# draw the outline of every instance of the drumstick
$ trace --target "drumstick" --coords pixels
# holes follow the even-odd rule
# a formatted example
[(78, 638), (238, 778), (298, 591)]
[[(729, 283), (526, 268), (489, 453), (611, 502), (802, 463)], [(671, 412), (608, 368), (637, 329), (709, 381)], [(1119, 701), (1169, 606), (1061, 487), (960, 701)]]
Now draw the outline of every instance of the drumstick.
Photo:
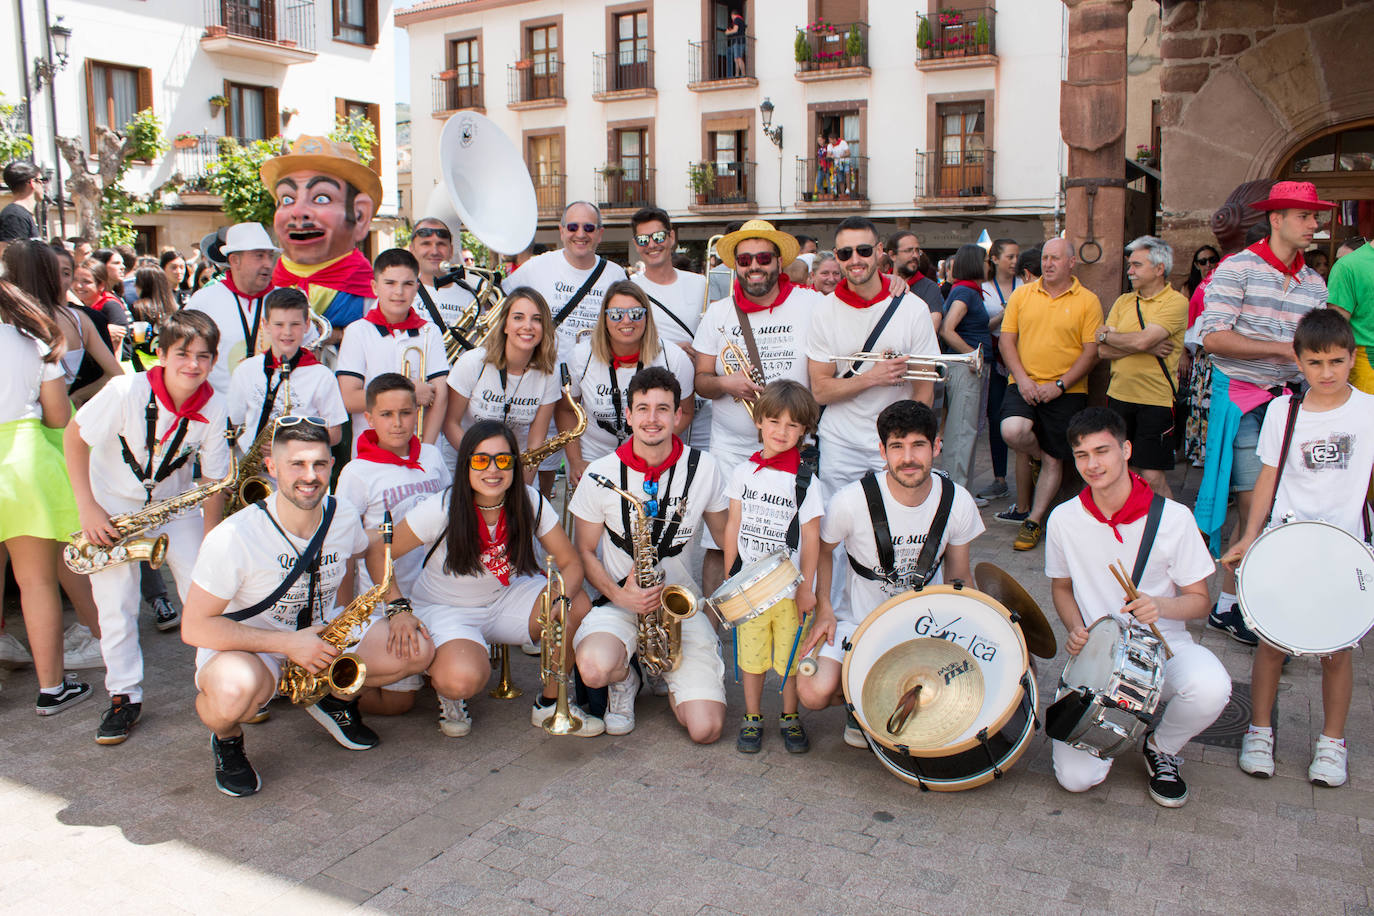
[(779, 690), (780, 695), (784, 692), (787, 681), (805, 626), (807, 615), (803, 614), (801, 622), (798, 627), (796, 632)]
[[(1123, 564), (1119, 571), (1117, 565), (1122, 561), (1118, 560), (1109, 568), (1125, 592), (1128, 602), (1137, 600), (1140, 596), (1129, 576), (1125, 573)], [(1149, 628), (1152, 634), (1161, 642), (1167, 659), (1173, 658), (1173, 654), (1168, 642), (1154, 623), (1149, 623)]]
[(739, 649), (738, 641), (739, 643), (740, 630), (735, 628), (731, 638), (734, 674), (734, 680), (736, 684), (740, 684)]

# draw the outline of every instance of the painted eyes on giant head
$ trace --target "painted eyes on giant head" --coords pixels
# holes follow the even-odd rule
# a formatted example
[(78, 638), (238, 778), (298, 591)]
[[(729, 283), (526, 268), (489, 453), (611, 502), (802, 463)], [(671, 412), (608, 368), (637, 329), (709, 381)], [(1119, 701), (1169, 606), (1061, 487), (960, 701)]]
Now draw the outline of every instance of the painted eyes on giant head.
[[(321, 192), (314, 195), (311, 199), (311, 203), (318, 205), (326, 205), (332, 203), (334, 199), (327, 193)], [(296, 201), (294, 195), (290, 193), (283, 193), (278, 200), (279, 206), (288, 207), (294, 205)]]

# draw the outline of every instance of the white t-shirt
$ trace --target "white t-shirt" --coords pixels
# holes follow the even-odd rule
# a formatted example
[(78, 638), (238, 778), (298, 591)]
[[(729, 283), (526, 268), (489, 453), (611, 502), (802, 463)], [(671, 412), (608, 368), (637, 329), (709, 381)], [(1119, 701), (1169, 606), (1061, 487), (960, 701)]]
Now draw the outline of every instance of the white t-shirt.
[(593, 357), (590, 339), (578, 344), (568, 365), (572, 382), (572, 396), (578, 400), (588, 416), (587, 428), (579, 440), (584, 460), (590, 461), (610, 453), (622, 442), (629, 438), (629, 428), (625, 425), (626, 393), (630, 381), (639, 369), (654, 366), (666, 367), (678, 379), (684, 404), (692, 397), (695, 373), (692, 362), (681, 348), (659, 339), (659, 352), (650, 363), (637, 366), (627, 366), (617, 369), (613, 378), (609, 365)]
[[(595, 268), (579, 269), (570, 264), (562, 249), (543, 253), (528, 260), (506, 279), (502, 285), (507, 293), (520, 286), (529, 286), (540, 292), (545, 298), (554, 317), (584, 284)], [(615, 282), (626, 279), (624, 268), (609, 260), (596, 283), (557, 327), (559, 361), (566, 362), (571, 355), (578, 330), (594, 328), (598, 318), (605, 290)]]
[[(230, 516), (206, 535), (192, 572), (192, 582), (212, 595), (229, 601), (224, 613), (231, 613), (254, 605), (276, 590), (310, 543), (311, 537), (299, 538), (281, 529), (277, 503), (281, 496), (274, 496), (257, 505), (249, 506)], [(335, 605), (336, 592), (344, 580), (348, 560), (364, 553), (369, 543), (356, 508), (338, 499), (335, 512), (319, 554), (320, 562), (311, 625), (323, 625)], [(268, 610), (240, 622), (250, 627), (292, 632), (297, 630), (297, 617), (309, 600), (310, 573), (303, 571), (279, 601)], [(213, 650), (200, 648), (197, 653), (198, 668), (213, 656)]]
[[(261, 318), (262, 300), (266, 293), (252, 299), (234, 294), (222, 280), (197, 290), (187, 302), (185, 309), (202, 311), (209, 316), (219, 329), (220, 335), (217, 357), (208, 379), (217, 392), (226, 393), (230, 384), (231, 374), (241, 361), (255, 350), (256, 339), (248, 340), (245, 334), (258, 335), (261, 330)], [(307, 339), (317, 338), (312, 327), (307, 334)]]
[[(356, 458), (345, 465), (340, 473), (335, 489), (336, 496), (361, 512), (362, 525), (369, 530), (379, 528), (386, 510), (391, 512), (394, 526), (400, 524), (414, 505), (429, 495), (444, 490), (451, 482), (451, 474), (437, 445), (421, 444), (419, 454), (420, 470)], [(423, 555), (422, 551), (413, 551), (394, 562), (394, 574), (403, 594), (410, 595)], [(360, 590), (371, 588), (372, 581), (365, 566), (358, 564)]]
[[(737, 546), (741, 562), (745, 565), (787, 548), (785, 536), (795, 515), (800, 527), (823, 515), (825, 503), (823, 487), (818, 479), (813, 476), (809, 484), (799, 514), (796, 505), (796, 475), (773, 468), (761, 468), (750, 460), (732, 469), (725, 491), (726, 498), (741, 502), (741, 516)], [(798, 548), (790, 552), (792, 562), (800, 569), (800, 538)]]
[[(268, 421), (284, 415), (321, 417), (330, 426), (341, 425), (349, 419), (335, 375), (325, 365), (316, 363), (308, 366), (299, 366), (289, 374), (290, 407), (287, 411), (287, 384), (280, 381), (280, 368), (273, 371), (272, 384), (279, 385)], [(244, 454), (254, 441), (267, 391), (268, 380), (264, 367), (266, 354), (259, 354), (242, 361), (231, 375), (227, 400), (228, 417), (236, 427), (248, 424), (238, 442), (240, 454)]]
[(557, 402), (562, 395), (557, 376), (529, 367), (520, 375), (507, 373), (503, 389), (501, 371), (486, 360), (487, 350), (480, 347), (461, 354), (448, 376), (448, 385), (454, 392), (468, 399), (468, 406), (461, 423), (464, 430), (479, 420), (495, 420), (503, 422), (512, 429), (522, 450), (528, 447), (529, 429), (540, 406)]
[(1007, 288), (1001, 289), (999, 294), (998, 286), (992, 279), (982, 282), (982, 294), (989, 321), (993, 320), (1005, 310), (1006, 304), (1004, 297), (1009, 298), (1013, 290), (1021, 285), (1018, 278), (1014, 277), (1012, 283)]
[[(474, 301), (473, 295), (465, 289), (455, 283), (446, 286), (436, 291), (432, 286), (425, 285), (424, 289), (438, 310), (446, 326), (451, 327), (458, 321), (464, 309)], [(433, 323), (433, 318), (417, 291), (413, 306), (414, 311), (427, 321)]]
[[(412, 550), (422, 564), (411, 597), (414, 604), (467, 609), (488, 608), (497, 602), (506, 588), (495, 575), (484, 568), (478, 575), (451, 576), (443, 571), (448, 551), (443, 540), (448, 524), (451, 489), (446, 489), (441, 493), (426, 497), (408, 511), (405, 521), (423, 545)], [(526, 487), (536, 518), (536, 532), (539, 538), (549, 533), (559, 522), (557, 511), (533, 488)], [(424, 563), (432, 547), (434, 551)], [(511, 582), (516, 579), (512, 571)]]
[[(816, 291), (794, 286), (784, 302), (771, 309), (747, 314), (756, 342), (765, 380), (791, 379), (809, 387), (805, 345), (812, 315), (825, 297)], [(727, 396), (715, 399), (712, 410), (711, 451), (719, 460), (732, 466), (758, 449), (758, 429), (742, 404)], [(723, 376), (724, 370), (720, 355), (728, 339), (748, 353), (736, 314), (732, 296), (711, 303), (701, 321), (693, 344), (698, 353), (716, 353), (716, 373)]]
[(0, 323), (0, 356), (6, 369), (0, 379), (0, 423), (24, 419), (41, 418), (42, 412), (39, 400), (42, 382), (65, 377), (61, 361), (46, 363), (42, 360), (49, 350), (47, 345), (31, 337), (9, 324)]
[[(418, 329), (395, 331), (389, 334), (380, 326), (364, 319), (353, 322), (345, 329), (335, 370), (337, 376), (351, 376), (361, 380), (364, 386), (377, 376), (389, 372), (402, 373), (403, 351), (418, 346), (425, 354), (424, 381), (432, 382), (447, 375), (449, 370), (441, 333), (430, 321)], [(371, 428), (362, 412), (351, 415), (353, 436)], [(417, 380), (418, 367), (412, 353), (412, 380)]]
[[(943, 583), (943, 558), (948, 547), (969, 544), (986, 529), (969, 491), (938, 474), (932, 474), (933, 484), (920, 506), (906, 507), (892, 498), (886, 471), (876, 473), (886, 512), (893, 547), (896, 584), (869, 580), (848, 569), (843, 572), (848, 578), (848, 609), (837, 609), (837, 614), (856, 623), (889, 598), (909, 590), (908, 580), (914, 573), (940, 501), (940, 486), (954, 486), (954, 494), (949, 517), (940, 543), (936, 567), (927, 585)], [(821, 524), (822, 541), (833, 544), (843, 543), (846, 555), (869, 569), (879, 571), (875, 531), (860, 480), (838, 489), (827, 505)]]
[[(832, 293), (815, 309), (807, 338), (806, 351), (809, 359), (825, 362), (833, 356), (843, 356), (865, 350), (881, 352), (891, 350), (899, 354), (938, 356), (940, 351), (926, 305), (917, 295), (907, 292), (875, 342), (865, 347), (871, 332), (889, 306), (890, 297), (862, 309), (851, 307)], [(818, 435), (821, 442), (823, 473), (829, 481), (833, 476), (825, 466), (846, 455), (851, 459), (843, 463), (876, 469), (882, 467), (875, 418), (888, 405), (910, 397), (910, 382), (902, 382), (897, 385), (869, 388), (848, 399), (827, 405), (819, 424)], [(852, 367), (853, 363), (833, 364), (837, 377)], [(876, 363), (862, 363), (856, 374), (872, 371)]]
[[(626, 503), (622, 496), (594, 482), (589, 475), (596, 472), (631, 493), (643, 494), (644, 475), (627, 468), (626, 485), (621, 482), (622, 463), (614, 453), (591, 462), (573, 494), (569, 509), (576, 518), (605, 525), (599, 547), (600, 559), (608, 574), (618, 582), (632, 573), (632, 557), (614, 544), (609, 533), (613, 531), (620, 537), (628, 537), (621, 506)], [(724, 491), (724, 478), (711, 455), (699, 453), (698, 465), (689, 490), (686, 482), (691, 450), (685, 447), (677, 462), (659, 478), (659, 517), (671, 522), (677, 515), (685, 497), (686, 505), (671, 545), (663, 545), (658, 549), (683, 549), (694, 538), (704, 512), (725, 511), (729, 506)], [(700, 584), (689, 572), (681, 554), (665, 558), (660, 555), (660, 566), (666, 575), (666, 583), (688, 586), (695, 592), (700, 592)], [(663, 533), (660, 525), (650, 520), (656, 547)], [(629, 518), (634, 519), (634, 509), (629, 508)]]
[[(145, 372), (113, 378), (75, 415), (83, 439), (90, 447), (90, 474), (93, 496), (109, 514), (143, 506), (147, 493), (141, 481), (123, 459), (119, 436), (123, 435), (138, 466), (146, 469), (148, 457), (146, 411), (152, 391)], [(226, 437), (226, 400), (217, 392), (199, 411), (207, 422), (191, 421), (176, 455), (188, 456), (182, 466), (155, 486), (152, 493), (154, 501), (181, 494), (193, 486), (192, 472), (198, 454), (204, 478), (223, 478), (229, 469), (229, 449)], [(179, 421), (160, 404), (154, 443), (154, 473), (163, 465), (165, 450), (176, 437), (166, 435)]]
[[(1313, 413), (1304, 402), (1298, 413), (1290, 449), (1280, 481), (1271, 521), (1278, 524), (1290, 511), (1297, 520), (1318, 520), (1328, 522), (1363, 540), (1365, 535), (1362, 519), (1363, 498), (1374, 468), (1374, 396), (1353, 388), (1346, 403), (1333, 410)], [(1273, 400), (1267, 409), (1256, 453), (1264, 464), (1277, 468), (1291, 396), (1285, 395)]]
[[(666, 343), (691, 345), (701, 322), (707, 286), (706, 278), (701, 275), (674, 269), (677, 279), (673, 284), (665, 286), (649, 281), (641, 271), (631, 279), (664, 307), (655, 306), (654, 316), (659, 336)], [(711, 402), (695, 394), (694, 413), (689, 444), (700, 449), (709, 448)], [(666, 309), (681, 320), (681, 324), (665, 313)]]
[[(1045, 573), (1048, 578), (1071, 578), (1074, 596), (1087, 626), (1107, 614), (1117, 615), (1126, 602), (1125, 593), (1108, 568), (1118, 559), (1129, 573), (1133, 570), (1147, 518), (1143, 517), (1119, 528), (1123, 541), (1118, 542), (1110, 527), (1092, 518), (1077, 496), (1054, 508), (1047, 521)], [(1190, 511), (1178, 502), (1166, 500), (1157, 534), (1138, 589), (1140, 593), (1160, 597), (1175, 597), (1179, 588), (1208, 578), (1216, 569)], [(1168, 640), (1188, 639), (1185, 621), (1160, 618), (1156, 624)]]

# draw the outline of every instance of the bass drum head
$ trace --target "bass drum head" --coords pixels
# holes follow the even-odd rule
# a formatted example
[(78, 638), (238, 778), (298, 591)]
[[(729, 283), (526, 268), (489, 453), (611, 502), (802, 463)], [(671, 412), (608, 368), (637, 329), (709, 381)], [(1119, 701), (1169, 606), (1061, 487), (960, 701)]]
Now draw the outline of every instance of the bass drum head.
[(1338, 527), (1320, 521), (1293, 521), (1271, 528), (1255, 539), (1238, 568), (1237, 598), (1246, 624), (1267, 642), (1291, 655), (1324, 655), (1356, 645), (1374, 625), (1374, 557), (1363, 543)]

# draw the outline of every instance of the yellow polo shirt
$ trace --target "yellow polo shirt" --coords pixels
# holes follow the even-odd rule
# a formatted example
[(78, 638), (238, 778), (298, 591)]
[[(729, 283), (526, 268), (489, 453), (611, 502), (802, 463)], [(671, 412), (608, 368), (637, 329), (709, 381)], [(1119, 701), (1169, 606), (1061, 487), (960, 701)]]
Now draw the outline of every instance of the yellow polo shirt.
[(1112, 362), (1108, 396), (1120, 401), (1138, 404), (1172, 407), (1175, 398), (1168, 379), (1177, 380), (1177, 371), (1183, 348), (1183, 340), (1187, 324), (1188, 302), (1180, 293), (1168, 285), (1150, 298), (1139, 297), (1139, 316), (1136, 309), (1137, 293), (1127, 292), (1116, 300), (1105, 322), (1112, 330), (1129, 333), (1137, 332), (1152, 324), (1165, 328), (1174, 347), (1165, 360), (1169, 374), (1167, 378), (1156, 357), (1150, 353), (1135, 353)]
[[(1096, 330), (1101, 325), (1103, 314), (1098, 296), (1083, 287), (1075, 277), (1069, 289), (1057, 296), (1052, 296), (1043, 288), (1041, 280), (1018, 287), (1007, 300), (1000, 333), (1017, 333), (1017, 352), (1027, 374), (1037, 383), (1052, 382), (1062, 377), (1081, 355), (1085, 344), (1094, 343)], [(1077, 393), (1087, 393), (1087, 374), (1066, 390)], [(1010, 384), (1015, 384), (1015, 379), (1009, 377)]]

